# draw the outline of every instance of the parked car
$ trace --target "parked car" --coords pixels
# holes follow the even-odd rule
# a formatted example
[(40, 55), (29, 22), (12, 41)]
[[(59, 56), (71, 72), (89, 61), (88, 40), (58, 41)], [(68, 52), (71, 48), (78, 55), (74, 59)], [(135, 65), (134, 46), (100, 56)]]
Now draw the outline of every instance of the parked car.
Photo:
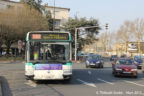
[(119, 57), (116, 55), (111, 55), (110, 60), (111, 61), (113, 61)]
[(86, 68), (91, 67), (96, 67), (103, 68), (104, 64), (104, 62), (101, 56), (99, 55), (91, 55), (93, 54), (89, 55), (86, 59), (86, 63), (85, 61), (86, 67)]
[(86, 53), (79, 53), (78, 55), (78, 59), (81, 61), (85, 61), (87, 56), (89, 55)]
[(135, 65), (133, 60), (129, 58), (120, 58), (114, 63), (113, 61), (112, 63), (113, 67), (112, 65), (113, 72), (111, 73), (115, 76), (120, 76), (118, 75), (123, 76), (132, 76), (137, 77), (138, 76), (137, 73), (138, 75), (137, 70), (137, 66)]
[(134, 62), (138, 69), (141, 69), (142, 68), (142, 64), (144, 59), (144, 56), (134, 56)]

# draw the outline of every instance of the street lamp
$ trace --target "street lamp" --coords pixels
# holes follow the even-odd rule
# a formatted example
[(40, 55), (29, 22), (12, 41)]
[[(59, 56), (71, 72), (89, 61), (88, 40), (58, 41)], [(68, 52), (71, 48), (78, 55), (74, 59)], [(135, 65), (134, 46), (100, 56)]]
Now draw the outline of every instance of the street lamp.
[(106, 52), (107, 54), (108, 45), (109, 47), (108, 42), (108, 24), (107, 22), (105, 26), (106, 34)]
[(94, 28), (99, 27), (101, 26), (90, 26), (88, 27), (83, 27), (75, 28), (75, 61), (77, 61), (77, 33), (78, 31), (76, 30), (81, 29)]
[(55, 0), (54, 1), (54, 6), (53, 19), (53, 32), (55, 29)]

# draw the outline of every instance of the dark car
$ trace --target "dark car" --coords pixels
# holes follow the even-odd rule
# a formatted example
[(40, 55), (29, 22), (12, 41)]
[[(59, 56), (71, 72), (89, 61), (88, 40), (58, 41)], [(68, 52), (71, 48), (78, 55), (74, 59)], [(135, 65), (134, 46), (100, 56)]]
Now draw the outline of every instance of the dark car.
[(118, 75), (123, 76), (132, 76), (137, 77), (137, 73), (138, 75), (137, 70), (137, 66), (135, 65), (133, 60), (129, 58), (121, 58), (117, 60), (116, 60), (115, 64), (114, 62), (112, 62), (113, 66), (112, 65), (113, 71), (114, 72), (112, 72), (114, 76), (120, 76)]
[(110, 57), (110, 61), (113, 61), (119, 57), (117, 55), (113, 55)]
[(89, 55), (86, 59), (86, 68), (91, 67), (96, 67), (103, 68), (103, 64), (104, 64), (102, 57), (99, 55)]
[(122, 58), (126, 58), (127, 57), (126, 54), (123, 54), (119, 57)]
[(134, 56), (134, 62), (138, 69), (141, 69), (142, 68), (142, 64), (143, 62), (144, 56)]

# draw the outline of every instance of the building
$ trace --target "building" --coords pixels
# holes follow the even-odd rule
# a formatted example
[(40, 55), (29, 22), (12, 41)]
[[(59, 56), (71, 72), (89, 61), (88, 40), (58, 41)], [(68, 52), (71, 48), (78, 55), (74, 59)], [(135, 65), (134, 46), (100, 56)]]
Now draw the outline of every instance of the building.
[(45, 7), (45, 11), (44, 14), (46, 14), (49, 10), (51, 12), (52, 16), (52, 18), (55, 18), (55, 30), (60, 30), (60, 26), (61, 26), (68, 21), (69, 17), (69, 13), (70, 9), (68, 8), (64, 8), (60, 7), (48, 6), (46, 3)]
[(141, 43), (135, 42), (128, 42), (126, 43), (120, 43), (114, 44), (113, 49), (113, 54), (117, 54), (119, 56), (123, 55), (121, 54), (126, 54), (128, 56), (140, 55), (144, 54), (144, 42), (139, 42)]

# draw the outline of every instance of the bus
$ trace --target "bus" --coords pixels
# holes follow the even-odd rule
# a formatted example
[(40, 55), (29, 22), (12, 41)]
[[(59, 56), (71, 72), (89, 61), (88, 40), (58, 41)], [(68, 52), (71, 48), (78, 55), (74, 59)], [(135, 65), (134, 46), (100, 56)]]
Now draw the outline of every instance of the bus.
[(72, 74), (72, 38), (70, 33), (68, 32), (47, 31), (31, 31), (33, 32), (28, 32), (26, 36), (26, 56), (25, 71), (25, 75), (27, 80), (64, 80), (68, 81), (71, 80)]

